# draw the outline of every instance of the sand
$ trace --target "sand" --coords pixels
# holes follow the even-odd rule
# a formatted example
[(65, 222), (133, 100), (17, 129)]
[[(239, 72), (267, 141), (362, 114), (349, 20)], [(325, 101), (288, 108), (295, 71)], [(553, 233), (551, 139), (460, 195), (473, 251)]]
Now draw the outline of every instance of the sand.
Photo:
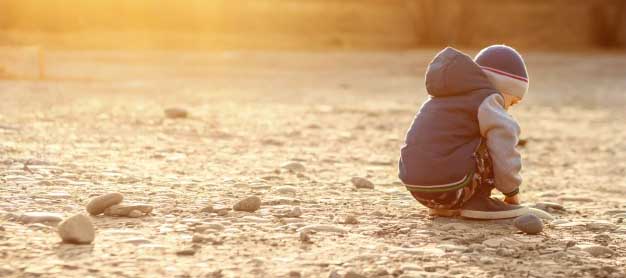
[[(47, 80), (12, 79), (0, 81), (0, 277), (495, 277), (626, 277), (626, 119), (626, 55), (613, 53), (526, 54), (532, 84), (527, 99), (511, 112), (519, 121), (526, 144), (520, 150), (524, 160), (522, 198), (526, 204), (554, 202), (564, 207), (538, 205), (552, 215), (540, 235), (526, 235), (516, 230), (511, 220), (483, 221), (429, 217), (398, 181), (396, 165), (404, 134), (425, 95), (422, 75), (434, 50), (393, 53), (228, 52), (218, 53), (183, 52), (61, 51), (48, 52)], [(90, 216), (97, 233), (92, 245), (63, 244), (56, 231), (56, 219), (84, 212), (89, 198), (112, 192), (122, 192), (125, 204), (147, 204), (154, 208), (148, 215), (135, 217)], [(231, 210), (236, 201), (252, 196), (261, 198), (261, 207), (253, 212)], [(22, 214), (44, 211), (53, 222), (20, 221)], [(163, 110), (170, 108), (185, 109), (187, 117), (167, 118)], [(359, 176), (375, 184), (373, 188), (356, 188), (351, 180)]]

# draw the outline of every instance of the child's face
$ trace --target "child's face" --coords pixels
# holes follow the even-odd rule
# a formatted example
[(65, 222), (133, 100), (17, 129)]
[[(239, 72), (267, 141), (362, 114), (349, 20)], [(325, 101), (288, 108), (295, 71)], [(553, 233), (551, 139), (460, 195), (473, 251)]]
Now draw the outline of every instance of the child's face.
[(507, 109), (515, 105), (521, 101), (521, 98), (516, 96), (511, 95), (506, 93), (503, 93), (505, 104), (505, 109)]

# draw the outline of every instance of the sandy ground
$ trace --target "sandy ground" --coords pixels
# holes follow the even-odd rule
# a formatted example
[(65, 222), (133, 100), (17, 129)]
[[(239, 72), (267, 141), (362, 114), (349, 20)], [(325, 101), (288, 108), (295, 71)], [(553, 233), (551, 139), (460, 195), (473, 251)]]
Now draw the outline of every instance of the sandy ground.
[[(626, 277), (626, 110), (626, 55), (611, 53), (527, 54), (532, 86), (527, 99), (511, 112), (520, 122), (527, 144), (520, 148), (524, 161), (522, 197), (525, 203), (552, 202), (563, 204), (564, 210), (549, 210), (554, 219), (545, 221), (545, 231), (538, 235), (520, 234), (509, 221), (477, 221), (429, 217), (397, 180), (396, 164), (404, 134), (420, 102), (425, 98), (422, 74), (434, 50), (399, 53), (273, 53), (237, 52), (215, 53), (54, 51), (47, 53), (48, 80), (0, 80), (0, 277), (496, 277)], [(140, 202), (155, 206), (152, 214), (139, 218), (92, 216), (97, 235), (93, 245), (62, 244), (54, 224), (23, 221), (28, 212), (57, 213), (64, 217), (85, 211), (85, 204), (93, 196), (116, 191), (124, 194), (126, 202)], [(253, 213), (228, 210), (237, 200), (253, 195), (262, 198), (261, 208)], [(162, 110), (177, 106), (191, 113), (186, 119), (167, 119)], [(306, 233), (311, 241), (301, 240), (299, 227), (323, 223), (326, 231)], [(358, 176), (374, 182), (375, 189), (356, 189), (349, 180)], [(304, 171), (290, 171), (280, 166), (291, 160), (304, 166)], [(282, 214), (298, 206), (303, 215), (285, 218)], [(211, 203), (215, 212), (200, 211)], [(352, 215), (359, 223), (344, 224)]]

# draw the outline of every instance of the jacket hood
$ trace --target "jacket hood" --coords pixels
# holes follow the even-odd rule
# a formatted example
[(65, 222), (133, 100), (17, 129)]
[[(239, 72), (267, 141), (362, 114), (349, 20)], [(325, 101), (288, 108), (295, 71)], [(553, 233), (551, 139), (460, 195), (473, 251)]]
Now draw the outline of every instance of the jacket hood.
[(495, 90), (485, 74), (479, 66), (467, 55), (451, 47), (447, 47), (436, 55), (429, 65), (427, 69), (425, 80), (427, 90), (430, 96), (441, 97), (459, 95), (482, 89), (490, 89)]

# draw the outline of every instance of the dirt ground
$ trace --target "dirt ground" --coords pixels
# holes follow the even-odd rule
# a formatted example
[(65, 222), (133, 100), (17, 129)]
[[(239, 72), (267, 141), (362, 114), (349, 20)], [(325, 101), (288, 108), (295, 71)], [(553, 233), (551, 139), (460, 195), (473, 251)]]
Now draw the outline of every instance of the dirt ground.
[[(544, 232), (538, 235), (523, 235), (508, 221), (478, 221), (429, 217), (398, 181), (396, 165), (404, 134), (424, 97), (423, 72), (435, 49), (397, 53), (215, 52), (143, 52), (51, 51), (47, 53), (47, 80), (12, 79), (0, 81), (0, 276), (15, 277), (626, 277), (626, 150), (626, 54), (608, 53), (526, 54), (532, 85), (526, 100), (510, 112), (520, 121), (526, 145), (520, 148), (524, 161), (522, 198), (528, 205), (546, 201), (562, 204), (563, 210), (547, 209), (554, 219), (546, 219)], [(155, 206), (150, 215), (138, 218), (93, 216), (97, 239), (90, 245), (62, 244), (53, 224), (24, 221), (29, 212), (56, 213), (63, 217), (83, 212), (89, 198), (108, 192), (122, 192), (125, 202), (139, 202)], [(262, 199), (261, 208), (253, 213), (229, 210), (235, 202), (251, 195)], [(170, 107), (186, 108), (190, 117), (180, 119), (165, 118), (163, 110)], [(351, 182), (352, 177), (364, 177), (374, 183), (374, 189), (357, 189)], [(298, 217), (284, 217), (296, 206), (303, 214)], [(298, 162), (293, 172), (280, 166), (287, 162)], [(300, 233), (302, 226), (314, 231)], [(213, 210), (200, 211), (212, 203)]]

